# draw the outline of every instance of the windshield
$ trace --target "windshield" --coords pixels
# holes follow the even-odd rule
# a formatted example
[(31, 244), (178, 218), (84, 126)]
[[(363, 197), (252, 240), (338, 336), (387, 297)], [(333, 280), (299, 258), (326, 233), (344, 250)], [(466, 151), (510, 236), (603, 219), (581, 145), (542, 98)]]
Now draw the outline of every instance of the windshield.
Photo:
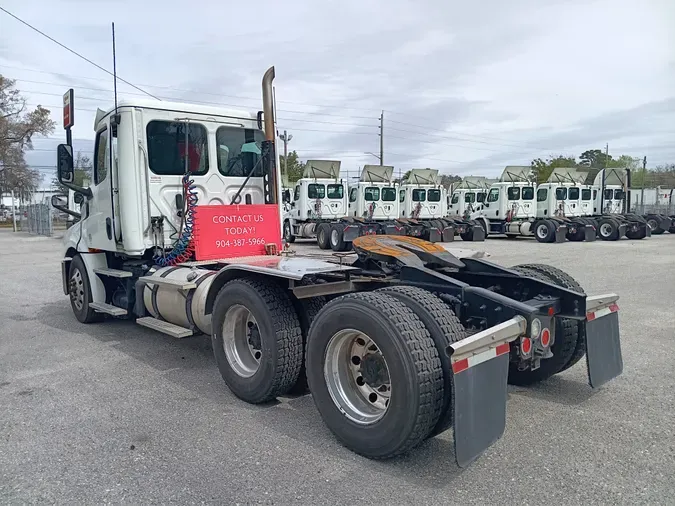
[(499, 189), (497, 188), (491, 188), (489, 192), (487, 199), (487, 202), (496, 202), (499, 198)]
[(384, 201), (391, 202), (396, 200), (396, 189), (391, 187), (384, 187), (386, 188), (382, 188), (382, 193), (381, 197), (382, 201)]
[(329, 184), (327, 188), (327, 194), (329, 199), (342, 199), (344, 195), (344, 189), (342, 184)]
[(264, 134), (258, 130), (222, 126), (216, 130), (216, 141), (218, 161), (218, 169), (221, 174), (227, 177), (247, 177), (253, 169), (252, 177), (263, 177), (263, 169), (261, 161), (260, 145), (264, 139)]

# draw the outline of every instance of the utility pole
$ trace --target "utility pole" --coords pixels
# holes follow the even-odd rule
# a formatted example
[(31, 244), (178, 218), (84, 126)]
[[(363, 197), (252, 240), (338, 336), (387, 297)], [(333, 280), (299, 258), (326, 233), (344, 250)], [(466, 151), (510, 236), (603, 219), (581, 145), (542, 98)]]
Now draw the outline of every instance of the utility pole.
[(13, 228), (13, 232), (17, 232), (16, 220), (15, 199), (14, 191), (12, 188), (11, 193), (11, 200), (12, 216)]
[(287, 163), (288, 153), (288, 143), (292, 140), (293, 136), (288, 134), (285, 129), (284, 132), (280, 137), (284, 144), (284, 174), (286, 179), (288, 179), (288, 167)]
[(380, 131), (379, 135), (380, 139), (380, 154), (379, 158), (381, 167), (383, 164), (384, 149), (383, 138), (383, 110), (381, 111), (380, 120), (380, 125), (379, 127)]
[(641, 209), (641, 213), (644, 213), (644, 191), (645, 187), (646, 171), (647, 158), (644, 155), (643, 162), (642, 175), (641, 194), (640, 201)]
[(603, 170), (602, 171), (601, 185), (600, 214), (604, 213), (604, 196), (606, 180), (606, 173), (608, 166), (608, 144), (607, 142), (605, 152), (606, 156)]

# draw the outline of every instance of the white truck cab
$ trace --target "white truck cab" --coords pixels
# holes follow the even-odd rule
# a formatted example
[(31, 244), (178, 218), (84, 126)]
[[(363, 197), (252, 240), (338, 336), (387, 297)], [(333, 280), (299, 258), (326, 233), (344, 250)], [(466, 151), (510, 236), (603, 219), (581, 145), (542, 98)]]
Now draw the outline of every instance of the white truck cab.
[(468, 176), (463, 178), (461, 182), (454, 189), (451, 196), (448, 196), (448, 216), (467, 216), (482, 207), (484, 203), (491, 185), (498, 181), (481, 176)]
[(348, 208), (350, 217), (379, 221), (396, 219), (399, 215), (399, 187), (393, 180), (394, 166), (365, 165), (362, 170), (360, 180), (349, 185), (349, 199)]
[(439, 183), (439, 171), (435, 169), (412, 169), (399, 190), (400, 210), (400, 217), (422, 220), (432, 220), (442, 218), (447, 214), (447, 190)]

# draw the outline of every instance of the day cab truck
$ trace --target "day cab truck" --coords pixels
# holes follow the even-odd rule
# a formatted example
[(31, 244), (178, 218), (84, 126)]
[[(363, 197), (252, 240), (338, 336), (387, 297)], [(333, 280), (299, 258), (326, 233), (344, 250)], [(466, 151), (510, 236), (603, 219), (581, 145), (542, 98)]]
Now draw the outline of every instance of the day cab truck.
[[(118, 317), (178, 339), (204, 333), (209, 336), (217, 366), (229, 390), (245, 403), (260, 404), (291, 393), (310, 392), (323, 421), (342, 444), (367, 458), (383, 459), (406, 453), (426, 439), (452, 429), (457, 463), (467, 466), (502, 436), (506, 426), (507, 384), (533, 385), (567, 369), (585, 356), (590, 386), (596, 389), (622, 372), (617, 294), (588, 295), (574, 279), (554, 267), (538, 264), (505, 267), (482, 259), (456, 257), (442, 247), (413, 237), (376, 235), (354, 238), (354, 255), (320, 258), (303, 256), (281, 245), (281, 182), (275, 138), (274, 70), (271, 66), (263, 76), (263, 110), (259, 114), (192, 104), (131, 100), (95, 114), (94, 181), (87, 188), (74, 184), (72, 145), (60, 144), (57, 151), (57, 178), (83, 200), (77, 223), (64, 233), (61, 267), (64, 295), (68, 297), (75, 318), (84, 325)], [(73, 213), (57, 195), (53, 207)]]
[[(291, 243), (297, 238), (316, 238), (321, 248), (326, 250), (329, 246), (328, 237), (330, 224), (348, 215), (347, 182), (340, 179), (340, 170), (341, 162), (334, 160), (308, 160), (305, 165), (302, 178), (297, 181), (292, 192), (288, 191), (283, 193), (283, 200), (287, 208), (283, 220), (283, 237), (286, 242)], [(325, 224), (329, 227), (321, 226)]]
[(465, 176), (461, 181), (453, 190), (450, 196), (448, 194), (448, 217), (468, 217), (477, 210), (477, 206), (481, 206), (484, 203), (491, 185), (498, 180), (489, 179), (483, 176)]
[(433, 242), (452, 242), (456, 235), (467, 241), (482, 241), (485, 237), (484, 231), (477, 223), (458, 217), (448, 216), (447, 201), (447, 189), (441, 184), (438, 169), (412, 169), (403, 182), (399, 191), (400, 197), (400, 217), (399, 222), (409, 236), (420, 237)]

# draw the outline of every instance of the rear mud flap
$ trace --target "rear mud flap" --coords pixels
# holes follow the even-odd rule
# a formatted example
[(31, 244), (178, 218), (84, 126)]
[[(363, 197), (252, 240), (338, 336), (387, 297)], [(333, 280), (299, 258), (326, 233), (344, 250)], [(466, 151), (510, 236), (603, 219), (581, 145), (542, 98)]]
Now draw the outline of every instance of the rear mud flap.
[(355, 239), (360, 236), (360, 230), (359, 226), (350, 225), (344, 228), (343, 235), (343, 240), (346, 242), (351, 242)]
[(597, 234), (596, 230), (593, 226), (589, 225), (586, 225), (584, 231), (585, 233), (584, 240), (588, 242), (597, 240)]
[(453, 226), (445, 226), (442, 233), (442, 238), (443, 242), (453, 242), (454, 240), (455, 230)]
[(453, 375), (454, 391), (454, 434), (456, 461), (461, 468), (470, 464), (503, 435), (506, 422), (507, 383), (509, 360), (509, 352), (473, 366)]
[(567, 226), (565, 225), (560, 225), (556, 230), (554, 243), (559, 243), (566, 242), (566, 237), (568, 230)]
[(486, 236), (485, 231), (480, 225), (474, 225), (472, 228), (472, 234), (470, 240), (475, 242), (484, 241), (485, 241)]
[(651, 237), (652, 233), (651, 227), (647, 224), (645, 224), (646, 230), (645, 238), (646, 237)]
[[(592, 388), (598, 388), (622, 373), (623, 367), (620, 339), (618, 307), (610, 306), (611, 307), (596, 312), (591, 320), (589, 314), (589, 319), (586, 323), (586, 330), (587, 350), (586, 354), (589, 383)], [(609, 312), (602, 316), (595, 316), (602, 312)]]
[(440, 231), (436, 228), (429, 228), (427, 234), (424, 234), (428, 236), (428, 241), (434, 243), (439, 242), (442, 240), (442, 236)]

